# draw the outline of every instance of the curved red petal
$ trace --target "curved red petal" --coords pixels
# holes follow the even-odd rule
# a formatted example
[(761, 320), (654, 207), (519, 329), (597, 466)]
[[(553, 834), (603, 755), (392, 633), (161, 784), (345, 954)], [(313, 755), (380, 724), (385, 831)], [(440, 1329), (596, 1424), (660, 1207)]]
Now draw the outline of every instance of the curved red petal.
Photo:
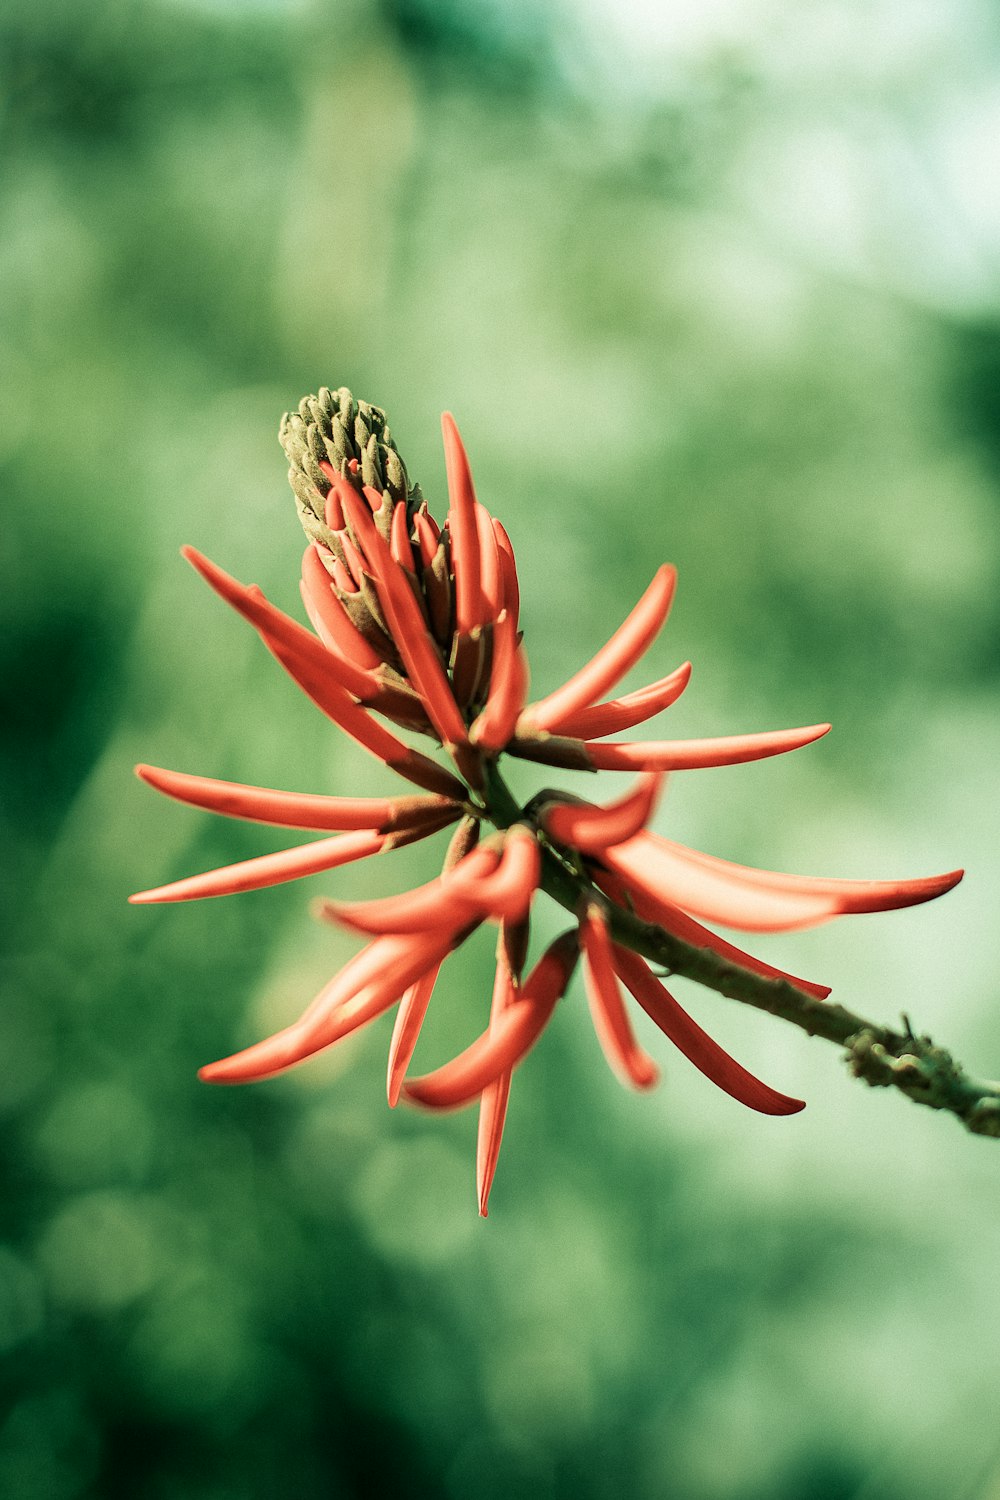
[(628, 887), (665, 899), (702, 919), (750, 931), (775, 931), (792, 930), (822, 923), (839, 914), (836, 902), (826, 894), (781, 891), (729, 878), (719, 871), (699, 866), (679, 857), (665, 840), (643, 832), (626, 843), (612, 846), (602, 852), (601, 861), (622, 878)]
[(816, 999), (825, 1000), (832, 992), (829, 986), (807, 980), (769, 964), (734, 945), (710, 929), (703, 926), (681, 909), (664, 898), (625, 884), (619, 877), (606, 870), (597, 870), (594, 874), (595, 883), (620, 906), (630, 906), (641, 920), (657, 925), (694, 947), (706, 948), (743, 968), (767, 978), (784, 980)]
[(441, 965), (436, 963), (412, 985), (407, 990), (403, 996), (397, 1014), (389, 1049), (387, 1068), (387, 1096), (390, 1107), (396, 1107), (403, 1080), (412, 1057)]
[(644, 688), (611, 701), (595, 704), (561, 720), (557, 730), (559, 734), (582, 739), (600, 738), (608, 734), (622, 732), (648, 721), (674, 703), (687, 687), (692, 671), (691, 662), (686, 662), (668, 676)]
[(290, 849), (240, 862), (132, 895), (128, 899), (131, 904), (170, 903), (240, 893), (264, 888), (325, 871), (380, 852), (387, 837), (370, 830), (343, 834)]
[(476, 520), (476, 496), (467, 455), (452, 414), (446, 411), (442, 416), (442, 422), (449, 503), (447, 523), (452, 545), (452, 565), (455, 582), (457, 631), (466, 635), (486, 621), (481, 590), (479, 538)]
[(431, 796), (402, 799), (378, 798), (347, 798), (280, 791), (194, 775), (141, 764), (135, 767), (136, 774), (151, 787), (178, 801), (226, 816), (279, 826), (294, 827), (312, 831), (386, 830), (406, 807), (407, 821), (444, 812), (454, 805), (448, 798)]
[(652, 1060), (638, 1045), (629, 1022), (612, 962), (612, 949), (604, 916), (595, 903), (588, 907), (580, 924), (580, 936), (584, 957), (584, 977), (594, 1028), (609, 1064), (621, 1081), (643, 1091), (652, 1087), (658, 1080), (658, 1071)]
[(758, 1112), (771, 1115), (789, 1115), (805, 1109), (805, 1102), (774, 1090), (746, 1070), (718, 1045), (684, 1010), (654, 976), (640, 957), (628, 950), (613, 946), (613, 956), (615, 968), (635, 998), (655, 1023), (682, 1053), (708, 1078), (737, 1101)]
[(314, 626), (326, 646), (365, 670), (376, 670), (382, 663), (382, 659), (349, 618), (333, 591), (331, 577), (312, 544), (305, 550), (302, 566), (303, 599)]
[(557, 731), (564, 718), (592, 704), (628, 671), (650, 646), (666, 620), (676, 584), (676, 570), (668, 563), (658, 569), (650, 586), (618, 630), (587, 664), (556, 691), (525, 709), (521, 726), (524, 732)]
[(598, 854), (610, 846), (628, 841), (641, 831), (651, 816), (665, 780), (665, 773), (643, 773), (631, 792), (618, 801), (602, 806), (586, 803), (574, 804), (566, 803), (554, 804), (544, 810), (542, 817), (543, 825), (553, 838), (586, 854)]
[(622, 770), (637, 769), (668, 771), (707, 768), (746, 763), (795, 750), (815, 741), (830, 731), (829, 723), (788, 730), (687, 741), (613, 742), (586, 741), (584, 748), (594, 769)]

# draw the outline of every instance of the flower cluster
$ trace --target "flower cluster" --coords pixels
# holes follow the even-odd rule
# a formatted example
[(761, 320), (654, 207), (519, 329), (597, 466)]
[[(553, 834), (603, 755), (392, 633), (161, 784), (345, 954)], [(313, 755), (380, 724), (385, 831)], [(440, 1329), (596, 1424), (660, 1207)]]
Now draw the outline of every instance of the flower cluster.
[[(931, 899), (956, 884), (961, 871), (920, 880), (869, 882), (807, 878), (749, 869), (684, 847), (646, 830), (666, 772), (741, 763), (799, 748), (825, 734), (829, 725), (695, 741), (609, 741), (672, 705), (688, 684), (689, 662), (642, 690), (607, 697), (654, 641), (672, 604), (676, 572), (662, 565), (642, 598), (603, 648), (555, 692), (528, 704), (528, 663), (519, 626), (519, 588), (513, 548), (503, 527), (477, 499), (465, 450), (450, 414), (443, 417), (449, 507), (441, 527), (409, 478), (381, 412), (342, 389), (307, 398), (281, 425), (292, 485), (307, 538), (300, 588), (311, 631), (189, 547), (184, 554), (214, 590), (249, 621), (288, 674), (334, 724), (421, 791), (391, 798), (349, 798), (268, 790), (140, 765), (137, 773), (153, 787), (182, 802), (234, 817), (325, 834), (324, 838), (140, 893), (133, 902), (172, 902), (255, 889), (334, 868), (455, 827), (439, 878), (399, 896), (360, 902), (322, 901), (319, 914), (370, 939), (290, 1027), (200, 1071), (210, 1083), (271, 1078), (341, 1040), (398, 1003), (388, 1062), (387, 1095), (437, 1110), (479, 1101), (478, 1197), (484, 1216), (500, 1148), (512, 1072), (539, 1036), (567, 987), (580, 954), (593, 1025), (610, 1065), (623, 1081), (642, 1090), (656, 1082), (656, 1066), (635, 1039), (623, 995), (628, 992), (684, 1055), (719, 1087), (755, 1111), (789, 1115), (804, 1106), (744, 1070), (687, 1015), (646, 960), (657, 933), (820, 1001), (830, 989), (785, 973), (742, 951), (701, 923), (759, 932), (799, 929), (840, 915), (899, 907)], [(488, 1021), (479, 1037), (455, 1059), (423, 1077), (406, 1077), (439, 970), (448, 955), (484, 922), (498, 927), (496, 975)], [(502, 753), (577, 770), (632, 769), (640, 774), (630, 794), (603, 806), (550, 790), (519, 807), (499, 772)], [(540, 889), (570, 910), (575, 922), (529, 967), (530, 915)], [(451, 761), (450, 768), (401, 739), (384, 721), (435, 740)]]

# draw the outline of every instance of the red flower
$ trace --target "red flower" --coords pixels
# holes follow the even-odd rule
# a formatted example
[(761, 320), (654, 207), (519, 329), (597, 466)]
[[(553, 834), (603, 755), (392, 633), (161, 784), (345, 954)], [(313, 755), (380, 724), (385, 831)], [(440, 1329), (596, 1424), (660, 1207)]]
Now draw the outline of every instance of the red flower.
[[(281, 428), (302, 519), (310, 540), (303, 559), (301, 591), (314, 634), (190, 548), (184, 554), (213, 588), (248, 620), (289, 675), (338, 727), (424, 792), (392, 798), (343, 798), (274, 791), (141, 766), (140, 777), (177, 800), (230, 816), (333, 835), (138, 894), (132, 902), (171, 902), (261, 888), (389, 850), (458, 824), (439, 878), (399, 896), (364, 902), (323, 901), (318, 914), (371, 938), (290, 1027), (200, 1071), (208, 1082), (240, 1082), (271, 1077), (332, 1045), (398, 1003), (388, 1063), (387, 1096), (442, 1110), (479, 1100), (478, 1195), (484, 1216), (498, 1156), (513, 1070), (537, 1039), (569, 983), (580, 950), (594, 1027), (613, 1071), (633, 1088), (649, 1088), (658, 1072), (633, 1035), (622, 986), (687, 1058), (726, 1093), (763, 1114), (792, 1114), (804, 1104), (761, 1083), (726, 1054), (682, 1009), (634, 946), (652, 932), (820, 1000), (830, 991), (759, 961), (700, 924), (702, 920), (751, 931), (788, 930), (848, 913), (881, 910), (931, 899), (957, 883), (961, 872), (916, 881), (868, 882), (811, 879), (746, 869), (660, 838), (645, 829), (666, 771), (741, 763), (804, 746), (826, 732), (829, 725), (696, 741), (608, 742), (605, 736), (633, 728), (672, 704), (688, 684), (690, 663), (638, 692), (605, 698), (654, 641), (670, 609), (677, 575), (667, 564), (608, 643), (558, 690), (526, 706), (528, 666), (519, 628), (519, 591), (513, 551), (505, 530), (477, 500), (464, 447), (450, 414), (443, 419), (450, 510), (441, 529), (408, 479), (381, 412), (342, 391), (307, 398)], [(405, 1079), (437, 976), (446, 956), (485, 921), (499, 927), (496, 978), (488, 1023), (476, 1041), (451, 1062), (421, 1078)], [(632, 793), (604, 807), (551, 791), (518, 808), (498, 771), (501, 753), (579, 769), (637, 769), (642, 773)], [(576, 922), (525, 973), (531, 905), (540, 887), (573, 912)], [(381, 721), (434, 739), (451, 758), (453, 770), (412, 748)], [(484, 823), (497, 830), (479, 841)]]

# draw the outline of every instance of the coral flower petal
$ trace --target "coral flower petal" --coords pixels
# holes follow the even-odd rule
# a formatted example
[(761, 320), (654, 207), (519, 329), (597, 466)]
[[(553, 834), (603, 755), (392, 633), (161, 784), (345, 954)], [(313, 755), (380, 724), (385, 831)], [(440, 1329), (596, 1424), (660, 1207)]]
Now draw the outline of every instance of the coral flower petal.
[(418, 933), (450, 923), (457, 926), (483, 917), (490, 909), (488, 900), (479, 894), (480, 877), (492, 872), (496, 865), (494, 850), (483, 847), (473, 851), (451, 871), (426, 884), (399, 895), (353, 903), (323, 899), (316, 903), (317, 914), (322, 918), (359, 931), (371, 933)]
[(412, 574), (416, 575), (416, 566), (408, 530), (408, 519), (406, 505), (401, 503), (395, 506), (392, 517), (390, 536), (390, 551), (395, 562)]
[(377, 590), (393, 640), (402, 657), (411, 681), (420, 693), (429, 717), (443, 743), (453, 745), (464, 744), (467, 732), (438, 652), (405, 574), (401, 572), (384, 540), (356, 496), (344, 494), (344, 507), (373, 570)]
[(692, 672), (691, 662), (686, 662), (668, 676), (644, 688), (615, 700), (597, 704), (570, 715), (561, 721), (559, 728), (560, 734), (582, 739), (599, 738), (607, 734), (623, 732), (649, 720), (676, 702), (687, 686)]
[(333, 591), (331, 577), (323, 563), (315, 546), (311, 545), (304, 552), (302, 567), (303, 598), (315, 629), (328, 648), (351, 660), (358, 666), (367, 670), (376, 670), (383, 660), (357, 628), (353, 625)]
[(527, 733), (540, 731), (559, 732), (565, 718), (593, 704), (628, 671), (650, 646), (665, 622), (673, 597), (676, 581), (676, 569), (665, 563), (658, 570), (648, 589), (617, 631), (586, 665), (551, 695), (527, 707), (522, 718), (521, 729)]
[(342, 831), (368, 829), (386, 833), (390, 828), (435, 817), (453, 810), (456, 817), (461, 809), (449, 799), (437, 796), (402, 798), (348, 798), (287, 792), (223, 781), (146, 765), (137, 765), (135, 770), (140, 779), (166, 795), (184, 803), (227, 816), (279, 826), (293, 827), (314, 831)]
[(512, 617), (515, 631), (517, 630), (519, 618), (520, 592), (515, 557), (510, 539), (505, 529), (498, 519), (494, 518), (492, 523), (499, 551), (502, 585), (502, 605)]
[(272, 604), (259, 588), (242, 584), (192, 547), (184, 547), (182, 554), (214, 591), (251, 623), (274, 654), (280, 649), (315, 666), (330, 682), (331, 689), (360, 698), (373, 695), (377, 688), (372, 675), (338, 654), (331, 654), (303, 626)]
[(662, 927), (668, 932), (695, 947), (705, 948), (743, 968), (767, 978), (785, 981), (818, 1000), (826, 999), (832, 993), (829, 986), (805, 979), (769, 964), (729, 942), (659, 895), (655, 896), (634, 886), (628, 889), (618, 877), (605, 870), (598, 870), (594, 876), (596, 884), (619, 905), (629, 905), (642, 920)]
[(484, 910), (494, 918), (501, 917), (513, 924), (521, 922), (527, 916), (534, 894), (538, 887), (541, 871), (541, 857), (538, 844), (533, 834), (524, 825), (514, 825), (505, 834), (501, 859), (495, 871), (476, 880), (473, 888)]
[(529, 679), (526, 655), (517, 640), (514, 618), (505, 608), (499, 615), (494, 632), (490, 686), (486, 704), (470, 730), (470, 740), (487, 753), (495, 753), (503, 748), (512, 736), (526, 697)]
[(260, 889), (328, 870), (380, 852), (387, 842), (387, 836), (369, 830), (348, 833), (244, 861), (177, 881), (168, 885), (134, 894), (127, 899), (134, 904), (166, 903), (239, 893)]
[[(478, 1203), (481, 1217), (488, 1217), (488, 1204), (501, 1147), (510, 1092), (512, 1073), (506, 1070), (483, 1090), (480, 1099), (476, 1154)], [(498, 945), (497, 962), (490, 1016), (490, 1028), (493, 1029), (501, 1017), (515, 1001), (517, 993), (504, 951), (503, 935)]]
[(437, 793), (464, 798), (465, 788), (444, 769), (400, 741), (359, 706), (347, 690), (333, 675), (338, 661), (311, 634), (265, 600), (260, 591), (245, 588), (191, 547), (181, 549), (184, 556), (216, 591), (255, 625), (271, 652), (297, 684), (330, 719), (365, 748), (407, 778)]
[(736, 864), (667, 840), (658, 840), (678, 858), (730, 881), (784, 893), (823, 896), (835, 900), (838, 914), (856, 914), (898, 909), (932, 900), (954, 888), (963, 879), (964, 871), (960, 869), (934, 876), (900, 880), (857, 880), (790, 875)]
[(643, 1091), (652, 1087), (658, 1079), (658, 1071), (652, 1060), (637, 1044), (629, 1022), (612, 962), (612, 950), (605, 918), (596, 903), (591, 903), (580, 923), (580, 936), (584, 957), (584, 977), (594, 1028), (609, 1064), (621, 1081)]
[(615, 968), (635, 998), (655, 1023), (682, 1053), (708, 1078), (737, 1101), (758, 1112), (771, 1115), (789, 1115), (805, 1109), (805, 1102), (774, 1090), (746, 1070), (718, 1045), (683, 1009), (669, 992), (662, 986), (639, 956), (615, 945), (613, 955)]
[(387, 1096), (390, 1107), (396, 1106), (403, 1081), (414, 1051), (441, 965), (436, 963), (412, 985), (408, 988), (402, 998), (397, 1014), (389, 1049), (387, 1068)]
[(642, 775), (634, 788), (625, 798), (602, 807), (587, 803), (558, 803), (544, 810), (542, 817), (545, 828), (558, 842), (570, 845), (585, 854), (598, 854), (610, 846), (626, 842), (642, 831), (651, 816), (665, 779), (665, 773), (650, 772)]
[(415, 515), (415, 524), (422, 567), (430, 568), (438, 551), (439, 543), (439, 533), (430, 516), (423, 511), (418, 510)]
[(603, 862), (624, 880), (626, 885), (655, 898), (662, 896), (702, 919), (749, 931), (782, 931), (816, 925), (838, 915), (837, 901), (825, 893), (789, 892), (730, 878), (718, 870), (702, 867), (682, 857), (665, 841), (645, 832), (623, 844), (609, 847), (600, 855)]
[(481, 589), (479, 539), (476, 518), (476, 496), (467, 455), (452, 414), (446, 411), (442, 416), (442, 422), (449, 503), (447, 524), (452, 544), (452, 564), (455, 583), (456, 621), (458, 631), (465, 635), (486, 621)]
[(483, 506), (477, 503), (475, 510), (475, 515), (480, 556), (480, 586), (485, 622), (494, 623), (503, 605), (503, 585), (498, 543), (490, 514)]
[(214, 1083), (241, 1083), (274, 1076), (301, 1062), (376, 1018), (433, 966), (440, 964), (455, 939), (452, 932), (436, 932), (405, 938), (387, 936), (375, 940), (351, 960), (316, 997), (298, 1021), (258, 1043), (198, 1070), (200, 1079)]
[(493, 1025), (457, 1057), (432, 1073), (403, 1084), (403, 1094), (409, 1101), (434, 1109), (458, 1108), (470, 1102), (504, 1073), (510, 1071), (518, 1064), (540, 1035), (568, 984), (577, 956), (576, 932), (563, 935), (553, 943), (540, 960), (520, 991), (520, 997), (497, 1017)]
[(585, 741), (584, 749), (594, 769), (621, 770), (637, 769), (656, 770), (679, 770), (715, 767), (746, 763), (784, 753), (800, 748), (824, 736), (832, 728), (828, 723), (796, 729), (698, 740), (605, 743)]

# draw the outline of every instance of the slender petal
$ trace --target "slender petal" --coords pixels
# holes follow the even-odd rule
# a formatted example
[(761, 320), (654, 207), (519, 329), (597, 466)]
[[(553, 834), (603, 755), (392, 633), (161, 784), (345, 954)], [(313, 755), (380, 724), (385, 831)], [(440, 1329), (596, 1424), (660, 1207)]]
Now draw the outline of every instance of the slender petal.
[(523, 715), (521, 727), (525, 733), (541, 730), (558, 731), (564, 718), (593, 704), (628, 671), (650, 646), (666, 620), (676, 584), (676, 569), (664, 563), (657, 571), (651, 584), (634, 609), (604, 647), (579, 671), (551, 695), (528, 706)]
[(680, 857), (666, 841), (644, 832), (624, 844), (609, 847), (601, 855), (602, 862), (622, 878), (628, 888), (657, 897), (663, 897), (701, 919), (750, 931), (781, 931), (817, 925), (839, 914), (836, 900), (826, 893), (786, 892), (730, 879), (717, 871), (700, 867)]
[(512, 736), (527, 693), (528, 683), (527, 657), (517, 641), (513, 616), (504, 608), (497, 621), (493, 639), (493, 654), (489, 693), (484, 708), (470, 729), (470, 740), (486, 753), (494, 753), (502, 749)]
[(259, 588), (244, 585), (192, 548), (181, 549), (184, 556), (218, 594), (252, 624), (273, 652), (277, 647), (296, 659), (300, 659), (329, 681), (332, 688), (340, 688), (342, 694), (365, 699), (374, 696), (377, 688), (371, 675), (340, 655), (331, 653), (305, 628), (271, 603)]
[(829, 723), (797, 729), (699, 740), (646, 742), (585, 742), (584, 749), (594, 770), (679, 770), (715, 767), (745, 763), (791, 751), (811, 743), (829, 732)]
[(220, 896), (260, 889), (331, 869), (380, 852), (386, 843), (386, 836), (369, 830), (348, 833), (241, 862), (130, 896), (129, 901), (134, 904), (178, 902), (212, 896)]
[(397, 504), (393, 512), (390, 537), (390, 548), (393, 558), (397, 564), (405, 568), (412, 574), (416, 574), (416, 566), (408, 531), (408, 521), (406, 504)]
[[(512, 1071), (506, 1070), (484, 1089), (480, 1097), (477, 1139), (477, 1191), (480, 1215), (484, 1218), (488, 1216), (488, 1203), (500, 1152), (511, 1085)], [(491, 1032), (501, 1017), (516, 1000), (517, 992), (506, 958), (503, 931), (498, 942), (496, 969), (490, 1016)]]
[(954, 888), (964, 876), (961, 869), (934, 876), (902, 880), (879, 881), (797, 876), (735, 864), (679, 844), (656, 838), (679, 859), (734, 883), (773, 890), (782, 893), (826, 896), (836, 901), (838, 913), (855, 914), (898, 909), (932, 900)]
[(278, 826), (294, 827), (314, 831), (342, 831), (364, 829), (386, 832), (393, 828), (431, 818), (453, 809), (458, 813), (459, 807), (449, 799), (435, 796), (399, 798), (346, 798), (279, 791), (202, 777), (146, 765), (137, 765), (136, 774), (147, 784), (178, 801), (223, 815)]
[(691, 662), (686, 662), (670, 675), (647, 687), (617, 699), (593, 705), (568, 716), (559, 723), (559, 734), (583, 739), (600, 738), (607, 734), (623, 732), (649, 720), (674, 703), (687, 687), (692, 671)]
[(439, 533), (430, 516), (419, 509), (415, 517), (415, 522), (419, 549), (422, 563), (425, 568), (430, 568), (438, 551), (439, 543)]
[(633, 887), (627, 888), (619, 878), (606, 870), (597, 870), (594, 875), (595, 883), (620, 906), (631, 907), (641, 920), (663, 927), (668, 932), (695, 947), (706, 948), (743, 968), (766, 977), (786, 981), (816, 999), (825, 1000), (831, 992), (830, 986), (807, 980), (769, 964), (737, 947), (701, 924), (662, 897)]
[(502, 597), (503, 587), (498, 543), (489, 512), (477, 502), (475, 509), (475, 516), (480, 557), (480, 587), (483, 604), (485, 622), (495, 622), (503, 605)]
[(626, 842), (643, 830), (652, 813), (665, 779), (664, 773), (643, 773), (631, 792), (625, 798), (602, 807), (587, 803), (557, 803), (545, 809), (542, 817), (543, 825), (553, 838), (586, 854), (599, 854), (609, 846)]
[(183, 555), (221, 596), (253, 622), (273, 655), (308, 696), (337, 726), (377, 757), (417, 784), (448, 795), (464, 796), (465, 789), (450, 774), (400, 741), (359, 706), (333, 672), (343, 666), (310, 633), (269, 604), (259, 590), (245, 588), (192, 548), (184, 548)]
[(502, 585), (502, 605), (512, 616), (515, 632), (518, 628), (520, 595), (516, 563), (512, 545), (505, 529), (498, 519), (494, 518), (492, 523), (499, 551)]
[(396, 1017), (389, 1050), (387, 1069), (387, 1096), (390, 1107), (396, 1106), (403, 1081), (414, 1051), (441, 965), (436, 964), (426, 971), (403, 995)]
[(333, 591), (331, 577), (319, 556), (315, 546), (309, 546), (304, 553), (302, 568), (303, 599), (308, 610), (316, 612), (311, 616), (314, 626), (326, 645), (365, 670), (375, 671), (382, 663), (382, 659), (351, 621)]
[(569, 933), (556, 940), (543, 956), (522, 988), (519, 998), (497, 1018), (496, 1023), (453, 1060), (434, 1072), (404, 1084), (403, 1093), (407, 1100), (433, 1109), (451, 1109), (467, 1104), (504, 1073), (510, 1071), (518, 1064), (540, 1035), (568, 984), (577, 956), (576, 933)]
[(322, 918), (364, 933), (417, 933), (448, 924), (463, 924), (479, 919), (492, 909), (487, 898), (479, 893), (485, 876), (496, 867), (495, 852), (483, 846), (473, 851), (455, 868), (426, 884), (399, 895), (352, 903), (322, 899), (315, 908)]
[(800, 1112), (805, 1106), (804, 1101), (780, 1093), (762, 1082), (740, 1065), (702, 1030), (653, 975), (640, 956), (614, 945), (613, 954), (615, 968), (635, 998), (655, 1023), (683, 1054), (708, 1078), (737, 1101), (758, 1112), (773, 1115), (786, 1115)]
[(447, 525), (451, 537), (453, 574), (455, 581), (457, 630), (465, 635), (486, 621), (481, 589), (479, 543), (475, 509), (476, 497), (467, 455), (453, 417), (449, 412), (444, 412), (442, 421), (449, 502)]
[[(364, 559), (346, 529), (340, 535), (341, 544), (344, 550), (349, 572), (357, 589), (360, 590), (367, 574)], [(351, 487), (345, 484), (341, 491), (342, 497), (347, 494), (353, 495), (355, 493)]]
[(296, 683), (329, 718), (360, 744), (403, 776), (428, 790), (454, 798), (464, 799), (467, 789), (452, 775), (427, 757), (406, 745), (375, 720), (335, 683), (328, 680), (313, 661), (268, 641), (268, 648)]
[(420, 693), (429, 717), (443, 743), (457, 746), (465, 742), (467, 731), (454, 697), (437, 648), (430, 635), (426, 622), (410, 586), (370, 517), (366, 516), (357, 497), (344, 495), (344, 506), (374, 572), (377, 591), (395, 644), (406, 666), (409, 677)]
[(380, 937), (363, 949), (317, 996), (299, 1020), (270, 1037), (231, 1056), (203, 1067), (198, 1074), (203, 1081), (215, 1083), (242, 1083), (275, 1076), (362, 1027), (391, 1006), (419, 977), (442, 960), (454, 940), (451, 932), (435, 932), (407, 938)]
[(636, 1042), (624, 1005), (612, 961), (612, 949), (604, 916), (597, 903), (590, 903), (580, 924), (580, 938), (584, 956), (584, 975), (593, 1024), (602, 1048), (611, 1068), (624, 1083), (643, 1090), (653, 1087), (659, 1077), (654, 1063)]
[(514, 825), (505, 833), (501, 858), (494, 872), (472, 878), (472, 883), (457, 869), (454, 874), (474, 892), (484, 911), (494, 918), (501, 917), (514, 924), (525, 920), (541, 877), (541, 858), (538, 844), (532, 832), (523, 825)]

